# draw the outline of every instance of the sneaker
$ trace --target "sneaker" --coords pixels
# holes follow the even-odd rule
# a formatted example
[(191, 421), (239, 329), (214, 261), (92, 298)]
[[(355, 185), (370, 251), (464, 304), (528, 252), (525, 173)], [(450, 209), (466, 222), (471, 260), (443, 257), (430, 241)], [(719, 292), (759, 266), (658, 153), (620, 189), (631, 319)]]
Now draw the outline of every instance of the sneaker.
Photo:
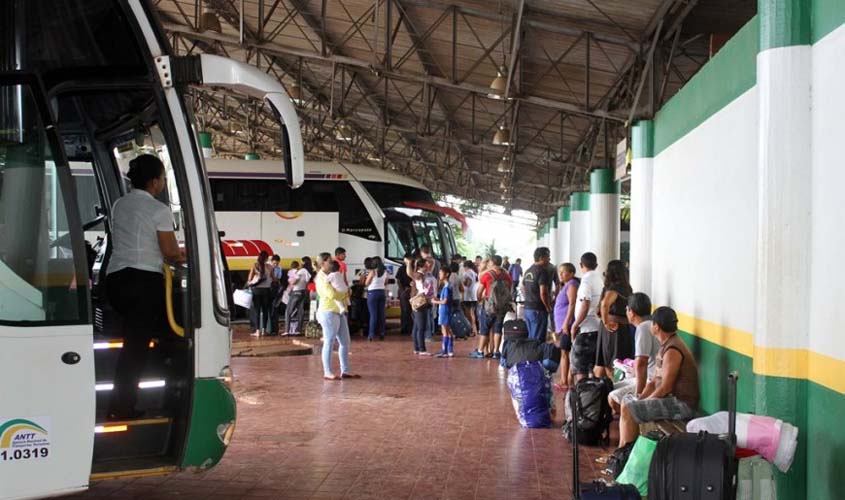
[(481, 352), (477, 350), (473, 351), (469, 354), (470, 359), (471, 358), (478, 359), (482, 359), (484, 358), (484, 354)]
[(447, 355), (447, 357), (454, 357), (454, 352), (449, 352)]
[(485, 355), (484, 356), (484, 357), (490, 359), (494, 358), (494, 354), (493, 353), (489, 353)]
[(448, 354), (443, 352), (440, 352), (435, 355), (434, 356), (434, 357), (439, 358), (444, 358), (448, 356)]
[(430, 353), (426, 351), (422, 351), (418, 353), (420, 354), (418, 355), (423, 356), (431, 356), (431, 353)]
[(493, 353), (492, 358), (497, 360), (501, 358), (501, 353), (497, 352), (495, 353)]
[(255, 332), (250, 334), (251, 337), (261, 337), (261, 333), (259, 332)]

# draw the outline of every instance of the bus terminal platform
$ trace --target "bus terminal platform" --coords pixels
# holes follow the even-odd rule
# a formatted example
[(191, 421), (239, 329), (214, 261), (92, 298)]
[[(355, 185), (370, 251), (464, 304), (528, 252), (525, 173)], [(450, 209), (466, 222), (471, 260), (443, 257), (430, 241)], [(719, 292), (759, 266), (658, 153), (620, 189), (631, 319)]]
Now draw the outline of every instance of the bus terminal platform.
[[(548, 429), (522, 429), (517, 421), (506, 384), (506, 372), (492, 359), (477, 360), (466, 357), (475, 345), (474, 339), (456, 342), (456, 358), (448, 359), (413, 356), (410, 338), (390, 334), (384, 342), (371, 343), (354, 336), (350, 356), (352, 368), (362, 379), (324, 381), (319, 355), (272, 357), (234, 357), (231, 364), (235, 373), (234, 389), (238, 408), (237, 426), (232, 443), (221, 462), (209, 471), (98, 482), (76, 499), (275, 499), (515, 499), (568, 498), (571, 494), (571, 446), (560, 433), (563, 420), (561, 394), (556, 394), (555, 426)], [(595, 459), (613, 450), (581, 447), (581, 480), (602, 477)], [(429, 351), (439, 347), (439, 342), (431, 342)]]

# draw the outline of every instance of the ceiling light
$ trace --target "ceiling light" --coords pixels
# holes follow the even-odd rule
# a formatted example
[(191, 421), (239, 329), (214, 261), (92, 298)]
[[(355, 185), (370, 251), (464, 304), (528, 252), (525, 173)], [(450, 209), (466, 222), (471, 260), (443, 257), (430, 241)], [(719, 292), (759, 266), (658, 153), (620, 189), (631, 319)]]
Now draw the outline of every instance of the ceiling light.
[(510, 133), (509, 129), (502, 125), (496, 132), (493, 138), (492, 144), (495, 145), (506, 146), (510, 146)]
[(209, 10), (205, 10), (202, 14), (200, 20), (200, 31), (214, 31), (218, 33), (222, 33), (222, 27), (218, 17), (215, 13)]
[(345, 125), (341, 124), (338, 128), (336, 132), (336, 139), (342, 141), (346, 141), (348, 142), (353, 140), (353, 137), (351, 133)]
[(506, 178), (505, 180), (504, 178), (500, 184), (500, 189), (504, 190), (506, 192), (508, 188), (507, 182)]
[(370, 153), (369, 155), (368, 153), (367, 160), (369, 161), (376, 162), (380, 162), (382, 161), (381, 157), (377, 156), (372, 153)]
[(501, 159), (499, 163), (498, 162), (497, 171), (500, 173), (505, 173), (510, 171), (510, 159), (506, 156)]
[(491, 83), (489, 87), (490, 91), (487, 96), (494, 99), (502, 99), (506, 90), (507, 84), (506, 76), (506, 71), (504, 67), (497, 69), (497, 75)]

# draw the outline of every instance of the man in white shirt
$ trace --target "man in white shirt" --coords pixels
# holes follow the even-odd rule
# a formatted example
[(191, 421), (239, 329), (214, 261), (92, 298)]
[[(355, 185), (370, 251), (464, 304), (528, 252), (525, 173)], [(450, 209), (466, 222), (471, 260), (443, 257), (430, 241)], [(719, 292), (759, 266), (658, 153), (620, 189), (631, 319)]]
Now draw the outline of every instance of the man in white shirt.
[(291, 287), (286, 311), (285, 312), (285, 323), (287, 331), (286, 335), (300, 335), (304, 324), (304, 305), (307, 292), (307, 285), (311, 278), (309, 271), (303, 266), (298, 269), (289, 283)]
[(601, 276), (596, 272), (597, 264), (597, 256), (591, 252), (586, 252), (580, 258), (580, 268), (583, 274), (576, 298), (576, 306), (575, 319), (570, 331), (573, 342), (571, 354), (570, 370), (576, 381), (583, 379), (589, 374), (595, 362), (598, 331), (601, 327), (598, 312), (603, 284)]
[(626, 313), (630, 324), (636, 327), (635, 338), (634, 377), (629, 377), (615, 384), (614, 389), (609, 396), (609, 402), (614, 412), (619, 412), (622, 403), (637, 399), (645, 388), (647, 381), (651, 379), (655, 368), (657, 355), (660, 348), (660, 343), (651, 331), (651, 313), (652, 305), (649, 297), (645, 293), (638, 292), (631, 295), (629, 299)]

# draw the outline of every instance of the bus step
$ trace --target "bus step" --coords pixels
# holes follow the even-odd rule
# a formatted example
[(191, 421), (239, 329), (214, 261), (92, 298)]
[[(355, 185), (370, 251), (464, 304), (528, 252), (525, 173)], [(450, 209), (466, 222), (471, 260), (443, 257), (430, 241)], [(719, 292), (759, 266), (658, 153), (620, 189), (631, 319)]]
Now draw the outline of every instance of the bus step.
[(168, 417), (155, 417), (118, 421), (110, 421), (98, 422), (95, 427), (94, 454), (94, 461), (125, 459), (164, 456), (168, 451), (169, 443), (173, 425), (172, 419)]

